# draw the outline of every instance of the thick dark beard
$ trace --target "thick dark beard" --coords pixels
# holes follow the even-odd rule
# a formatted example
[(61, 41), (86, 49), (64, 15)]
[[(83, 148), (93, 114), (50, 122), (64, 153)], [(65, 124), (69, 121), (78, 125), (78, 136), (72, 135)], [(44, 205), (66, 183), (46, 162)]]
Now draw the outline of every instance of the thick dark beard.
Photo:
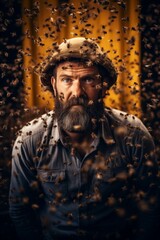
[(102, 117), (104, 110), (104, 106), (103, 101), (98, 102), (98, 101), (92, 104), (88, 104), (90, 100), (86, 97), (80, 97), (78, 98), (74, 97), (69, 100), (64, 105), (56, 96), (55, 101), (55, 114), (58, 120), (58, 124), (60, 128), (61, 129), (65, 131), (77, 133), (81, 133), (94, 131), (97, 128), (98, 124), (98, 119)]

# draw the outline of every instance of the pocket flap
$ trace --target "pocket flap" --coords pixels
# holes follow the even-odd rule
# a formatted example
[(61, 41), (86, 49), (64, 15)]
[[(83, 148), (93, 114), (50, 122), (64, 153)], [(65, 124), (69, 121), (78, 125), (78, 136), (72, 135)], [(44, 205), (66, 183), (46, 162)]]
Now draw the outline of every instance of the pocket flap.
[(38, 171), (39, 179), (43, 182), (53, 182), (58, 184), (58, 183), (62, 182), (65, 178), (65, 170), (61, 171), (63, 170), (50, 170), (48, 171), (40, 170)]

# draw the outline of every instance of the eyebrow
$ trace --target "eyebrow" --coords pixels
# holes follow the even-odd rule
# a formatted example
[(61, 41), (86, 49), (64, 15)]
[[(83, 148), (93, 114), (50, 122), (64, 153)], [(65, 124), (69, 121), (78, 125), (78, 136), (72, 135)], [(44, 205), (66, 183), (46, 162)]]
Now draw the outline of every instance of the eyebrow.
[[(95, 76), (98, 76), (99, 74), (94, 75), (96, 74), (92, 73), (89, 73), (91, 74), (87, 74), (81, 77), (81, 79), (88, 77), (90, 77), (99, 78)], [(58, 76), (62, 78), (63, 77), (74, 77), (74, 75), (70, 74), (72, 75), (68, 74), (62, 74)]]

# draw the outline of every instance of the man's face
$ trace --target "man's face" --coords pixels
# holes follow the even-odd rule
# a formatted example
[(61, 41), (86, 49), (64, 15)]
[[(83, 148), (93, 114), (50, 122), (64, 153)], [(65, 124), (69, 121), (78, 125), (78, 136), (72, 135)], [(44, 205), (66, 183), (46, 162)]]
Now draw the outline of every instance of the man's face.
[(60, 127), (67, 132), (83, 132), (87, 131), (92, 128), (92, 119), (98, 119), (98, 116), (102, 113), (103, 109), (103, 104), (101, 100), (102, 96), (102, 81), (101, 77), (99, 73), (98, 67), (94, 66), (88, 66), (78, 62), (66, 62), (59, 64), (56, 70), (56, 76), (51, 78), (52, 85), (54, 90), (55, 98), (55, 112), (58, 118)]
[(73, 97), (81, 97), (85, 96), (91, 101), (97, 101), (100, 96), (101, 88), (101, 81), (102, 83), (101, 77), (99, 74), (98, 68), (95, 66), (87, 66), (82, 63), (76, 62), (65, 62), (60, 64), (59, 64), (56, 70), (56, 80), (54, 76), (53, 78), (52, 76), (52, 83), (53, 87), (56, 91), (55, 94), (58, 95), (59, 100), (63, 103), (65, 103)]

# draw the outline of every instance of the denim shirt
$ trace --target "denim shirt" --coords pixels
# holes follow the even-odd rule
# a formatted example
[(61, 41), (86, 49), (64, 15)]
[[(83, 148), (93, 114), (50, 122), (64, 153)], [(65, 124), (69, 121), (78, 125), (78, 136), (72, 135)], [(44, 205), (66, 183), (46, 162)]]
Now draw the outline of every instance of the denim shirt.
[[(157, 165), (155, 158), (153, 141), (149, 133), (140, 120), (136, 117), (125, 113), (118, 110), (106, 108), (97, 134), (92, 142), (90, 150), (83, 158), (76, 152), (73, 153), (64, 140), (53, 111), (43, 115), (41, 117), (30, 122), (21, 130), (14, 145), (12, 157), (12, 171), (10, 189), (10, 213), (11, 217), (14, 222), (20, 239), (95, 239), (100, 238), (105, 239), (119, 239), (115, 236), (122, 236), (124, 240), (126, 235), (135, 236), (135, 239), (147, 239), (146, 236), (150, 236), (151, 221), (154, 217), (153, 205), (150, 200), (155, 196)], [(140, 232), (146, 232), (143, 237)]]

